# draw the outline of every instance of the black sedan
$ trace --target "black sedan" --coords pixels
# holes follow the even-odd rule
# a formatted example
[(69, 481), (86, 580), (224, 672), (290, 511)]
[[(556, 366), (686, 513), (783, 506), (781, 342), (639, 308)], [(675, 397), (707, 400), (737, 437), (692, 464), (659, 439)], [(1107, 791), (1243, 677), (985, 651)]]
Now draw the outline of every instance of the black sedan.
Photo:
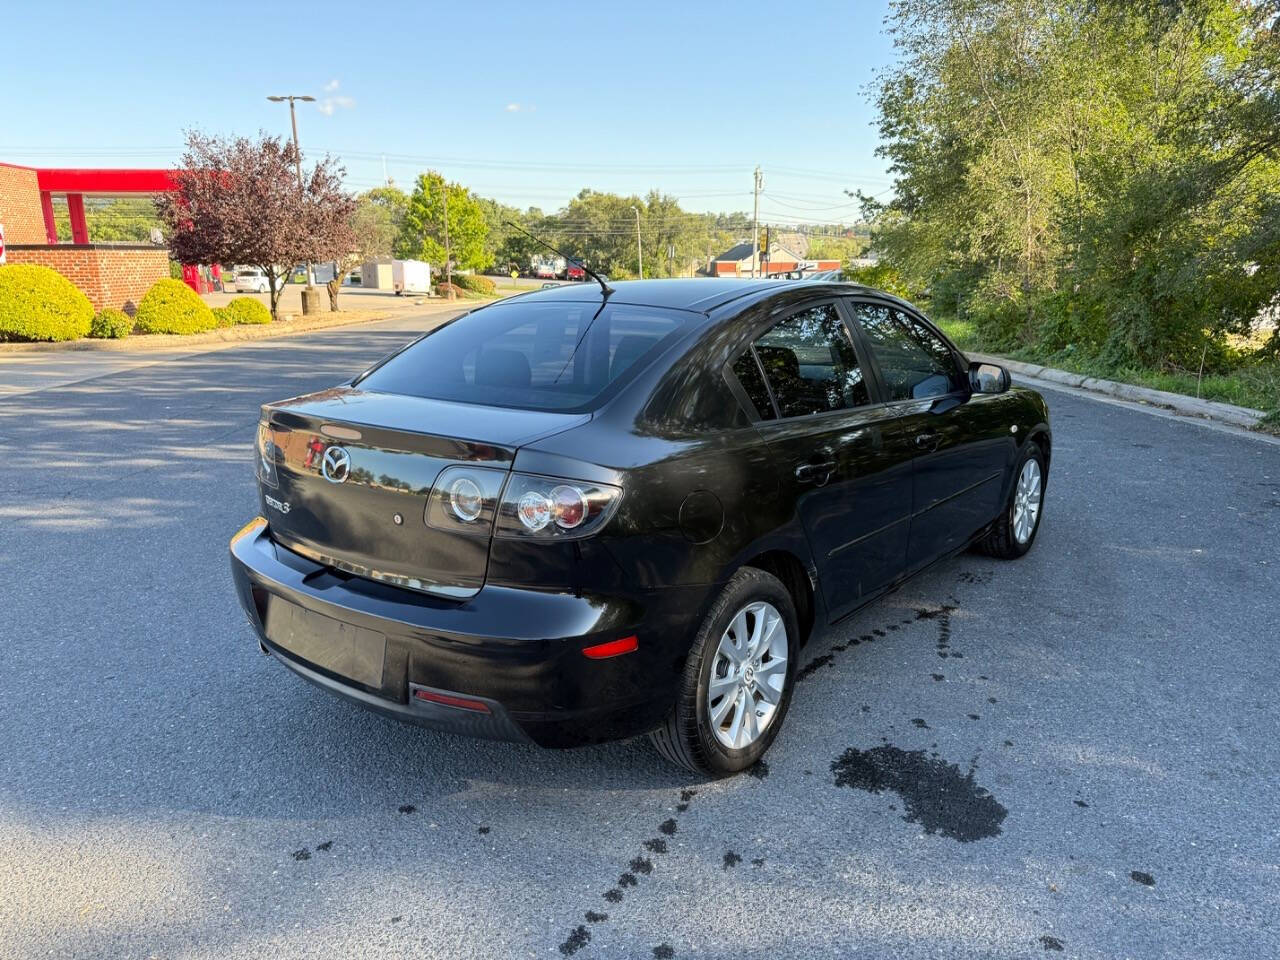
[(563, 746), (648, 734), (666, 757), (707, 775), (725, 775), (750, 767), (766, 750), (785, 718), (803, 645), (816, 628), (836, 622), (933, 562), (970, 546), (1010, 559), (1028, 551), (1039, 527), (1051, 449), (1046, 403), (1037, 392), (1011, 387), (1004, 368), (970, 362), (910, 304), (871, 289), (841, 283), (704, 279), (642, 281), (540, 290), (478, 309), (431, 331), (342, 386), (263, 407), (256, 457), (262, 513), (230, 542), (235, 587), (263, 648), (305, 679), (397, 718), (468, 734)]

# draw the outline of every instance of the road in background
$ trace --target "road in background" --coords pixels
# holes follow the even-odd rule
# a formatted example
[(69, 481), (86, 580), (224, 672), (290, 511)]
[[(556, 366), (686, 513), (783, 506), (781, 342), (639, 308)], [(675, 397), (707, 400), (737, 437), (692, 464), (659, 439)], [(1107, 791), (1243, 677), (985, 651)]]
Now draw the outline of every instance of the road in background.
[(1276, 592), (1280, 563), (1280, 447), (1065, 394), (1050, 393), (1055, 440), (1043, 528), (1031, 555), (1013, 564), (967, 555), (946, 561), (810, 643), (788, 722), (765, 761), (746, 776), (708, 784), (663, 763), (643, 740), (566, 752), (462, 739), (398, 724), (337, 701), (261, 655), (233, 596), (225, 554), (228, 537), (256, 511), (250, 448), (260, 403), (334, 384), (412, 336), (427, 319), (369, 324), (179, 358), (0, 400), (0, 603), (7, 627), (0, 683), (0, 957), (34, 957), (877, 957), (1260, 957), (1280, 954), (1280, 874)]

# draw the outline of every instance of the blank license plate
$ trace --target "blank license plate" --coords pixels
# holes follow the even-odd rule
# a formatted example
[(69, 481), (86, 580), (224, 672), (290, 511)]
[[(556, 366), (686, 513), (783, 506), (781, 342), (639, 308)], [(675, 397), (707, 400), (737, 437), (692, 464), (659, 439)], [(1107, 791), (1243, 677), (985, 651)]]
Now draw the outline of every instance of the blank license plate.
[(297, 605), (273, 596), (268, 605), (265, 626), (267, 638), (292, 654), (325, 670), (367, 686), (376, 688), (382, 685), (385, 639), (382, 633), (355, 626), (308, 610)]

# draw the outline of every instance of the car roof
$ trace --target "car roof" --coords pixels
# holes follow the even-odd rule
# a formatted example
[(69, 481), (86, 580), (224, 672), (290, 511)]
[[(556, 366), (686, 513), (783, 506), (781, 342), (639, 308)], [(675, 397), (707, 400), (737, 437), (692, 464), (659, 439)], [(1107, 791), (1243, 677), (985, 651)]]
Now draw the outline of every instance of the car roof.
[[(609, 281), (615, 292), (609, 297), (610, 302), (678, 309), (707, 314), (730, 303), (742, 306), (788, 291), (830, 289), (832, 293), (862, 293), (909, 305), (892, 295), (858, 284), (829, 280), (810, 278), (792, 280), (730, 277), (716, 278), (682, 278)], [(600, 303), (601, 291), (597, 284), (588, 282), (533, 290), (507, 299)]]

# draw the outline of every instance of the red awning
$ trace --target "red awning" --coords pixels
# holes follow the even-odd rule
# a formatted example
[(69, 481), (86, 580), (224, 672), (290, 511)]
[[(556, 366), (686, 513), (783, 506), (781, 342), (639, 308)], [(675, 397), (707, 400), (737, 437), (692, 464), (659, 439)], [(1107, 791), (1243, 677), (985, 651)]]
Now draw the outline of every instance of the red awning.
[(36, 170), (39, 189), (43, 192), (82, 194), (103, 194), (108, 195), (138, 193), (147, 194), (170, 192), (176, 189), (170, 171), (162, 169), (97, 169), (75, 168), (42, 168)]

